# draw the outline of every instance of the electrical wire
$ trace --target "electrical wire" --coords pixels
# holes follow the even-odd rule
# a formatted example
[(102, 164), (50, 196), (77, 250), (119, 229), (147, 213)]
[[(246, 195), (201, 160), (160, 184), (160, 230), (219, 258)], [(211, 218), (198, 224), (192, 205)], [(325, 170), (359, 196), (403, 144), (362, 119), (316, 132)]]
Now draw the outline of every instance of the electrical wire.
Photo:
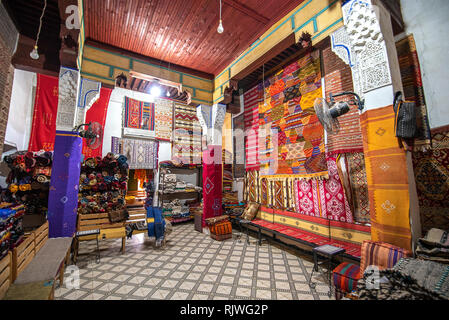
[(40, 23), (37, 36), (36, 42), (35, 46), (36, 45), (37, 47), (38, 43), (40, 36), (42, 26), (43, 22), (43, 17), (44, 17), (47, 5), (47, 0), (44, 0), (44, 6), (40, 19)]

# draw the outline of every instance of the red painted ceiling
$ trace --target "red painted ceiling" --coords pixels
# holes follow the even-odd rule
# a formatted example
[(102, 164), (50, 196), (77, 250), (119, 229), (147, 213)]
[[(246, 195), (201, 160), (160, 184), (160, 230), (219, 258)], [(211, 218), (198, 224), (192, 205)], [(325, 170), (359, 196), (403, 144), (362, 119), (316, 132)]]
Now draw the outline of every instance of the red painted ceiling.
[(225, 31), (221, 35), (216, 32), (219, 19), (219, 0), (84, 0), (84, 8), (86, 32), (86, 38), (140, 54), (207, 73), (217, 75), (245, 50), (270, 27), (281, 18), (300, 4), (304, 0), (223, 0), (222, 18)]

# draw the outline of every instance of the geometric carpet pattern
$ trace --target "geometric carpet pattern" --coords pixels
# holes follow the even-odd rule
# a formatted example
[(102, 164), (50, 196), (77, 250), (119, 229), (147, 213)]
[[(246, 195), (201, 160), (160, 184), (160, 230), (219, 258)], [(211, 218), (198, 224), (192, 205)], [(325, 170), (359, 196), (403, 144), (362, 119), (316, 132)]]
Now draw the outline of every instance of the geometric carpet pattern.
[(55, 300), (233, 300), (329, 300), (327, 294), (329, 289), (320, 274), (314, 273), (315, 288), (311, 289), (308, 284), (313, 265), (311, 261), (293, 254), (274, 244), (264, 242), (259, 246), (254, 238), (250, 237), (250, 244), (247, 244), (245, 234), (238, 239), (239, 232), (234, 230), (233, 238), (221, 242), (211, 239), (209, 235), (194, 231), (192, 223), (173, 226), (173, 232), (168, 236), (165, 248), (154, 248), (153, 244), (145, 234), (135, 236), (126, 242), (126, 254), (120, 254), (121, 239), (100, 240), (101, 260), (97, 265), (95, 258), (96, 241), (80, 242), (78, 265), (80, 272), (80, 288), (68, 290), (64, 285), (61, 289), (56, 283)]

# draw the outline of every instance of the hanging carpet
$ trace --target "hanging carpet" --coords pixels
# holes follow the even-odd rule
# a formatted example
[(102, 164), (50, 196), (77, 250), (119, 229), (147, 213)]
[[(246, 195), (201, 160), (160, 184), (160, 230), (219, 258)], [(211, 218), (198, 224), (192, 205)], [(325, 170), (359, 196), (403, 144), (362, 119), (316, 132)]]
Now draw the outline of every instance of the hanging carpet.
[(258, 133), (259, 129), (259, 105), (262, 100), (263, 102), (263, 93), (261, 85), (257, 85), (245, 93), (244, 94), (244, 115), (246, 139), (245, 140), (246, 168), (247, 171), (254, 170), (259, 170), (260, 166), (258, 157), (259, 149), (258, 147), (259, 141)]

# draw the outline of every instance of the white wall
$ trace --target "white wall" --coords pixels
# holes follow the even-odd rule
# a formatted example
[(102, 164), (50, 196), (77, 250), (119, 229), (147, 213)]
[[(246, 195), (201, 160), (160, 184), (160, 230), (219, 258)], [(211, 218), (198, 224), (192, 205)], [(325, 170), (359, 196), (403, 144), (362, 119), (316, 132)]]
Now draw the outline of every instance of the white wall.
[(31, 130), (34, 104), (35, 89), (36, 83), (36, 74), (34, 73), (15, 69), (11, 100), (7, 125), (5, 136), (5, 144), (16, 146), (18, 151), (28, 150), (28, 148)]
[(449, 83), (447, 79), (449, 72), (449, 65), (448, 61), (449, 49), (448, 33), (449, 27), (449, 0), (401, 0), (402, 12), (407, 34), (413, 34), (416, 44), (418, 55), (420, 61), (426, 102), (428, 110), (431, 128), (437, 128), (449, 124)]
[[(121, 88), (115, 88), (111, 94), (105, 125), (103, 137), (103, 156), (104, 156), (111, 151), (111, 137), (122, 137), (122, 120), (123, 112), (122, 114), (125, 96), (134, 99), (147, 102), (151, 102), (150, 95)], [(171, 160), (172, 151), (170, 142), (166, 142), (160, 141), (159, 148), (159, 161)]]

